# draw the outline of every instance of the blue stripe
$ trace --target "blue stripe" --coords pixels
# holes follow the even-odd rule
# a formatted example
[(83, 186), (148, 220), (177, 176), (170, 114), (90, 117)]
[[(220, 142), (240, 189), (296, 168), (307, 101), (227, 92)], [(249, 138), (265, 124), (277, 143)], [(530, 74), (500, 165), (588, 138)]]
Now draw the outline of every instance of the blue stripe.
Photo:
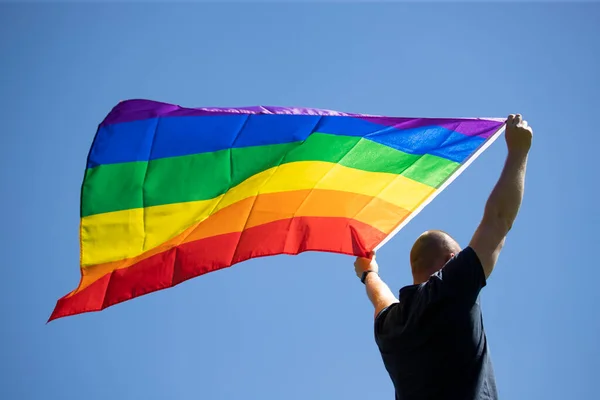
[(282, 115), (243, 115), (225, 115), (163, 118), (148, 119), (103, 126), (99, 128), (89, 157), (88, 168), (103, 164), (143, 161), (250, 146), (278, 144), (305, 140), (312, 132), (362, 137), (407, 153), (420, 155), (431, 154), (461, 163), (486, 140), (476, 136), (469, 136), (438, 126), (421, 127), (412, 129), (400, 130), (359, 119), (342, 116)]

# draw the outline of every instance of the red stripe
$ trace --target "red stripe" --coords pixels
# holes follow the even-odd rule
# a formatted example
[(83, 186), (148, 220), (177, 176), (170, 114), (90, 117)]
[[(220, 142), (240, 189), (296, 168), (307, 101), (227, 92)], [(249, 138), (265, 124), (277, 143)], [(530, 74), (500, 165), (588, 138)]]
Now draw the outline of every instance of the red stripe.
[(386, 235), (382, 232), (361, 222), (345, 218), (313, 217), (298, 217), (292, 219), (280, 220), (250, 228), (242, 232), (232, 233), (211, 237), (183, 244), (168, 251), (154, 255), (127, 268), (118, 269), (102, 277), (83, 290), (69, 297), (68, 295), (59, 300), (49, 320), (82, 313), (101, 310), (111, 306), (155, 291), (172, 287), (186, 280), (217, 270), (222, 269), (252, 258), (282, 254), (294, 255), (307, 251), (324, 251), (365, 257)]

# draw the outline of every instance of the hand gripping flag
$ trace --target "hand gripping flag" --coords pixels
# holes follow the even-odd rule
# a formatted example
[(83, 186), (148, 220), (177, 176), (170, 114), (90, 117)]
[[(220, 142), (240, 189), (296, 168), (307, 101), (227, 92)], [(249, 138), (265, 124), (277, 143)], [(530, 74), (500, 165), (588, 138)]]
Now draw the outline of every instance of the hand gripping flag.
[(318, 251), (364, 256), (384, 244), (456, 177), (499, 136), (504, 127), (504, 119), (457, 119), (403, 118), (353, 114), (317, 109), (273, 107), (222, 108), (190, 108), (144, 100), (119, 102), (99, 126), (89, 153), (81, 195), (80, 248), (80, 283), (76, 289), (59, 300), (50, 319), (98, 310), (152, 292), (171, 287), (191, 278), (230, 266), (255, 257)]

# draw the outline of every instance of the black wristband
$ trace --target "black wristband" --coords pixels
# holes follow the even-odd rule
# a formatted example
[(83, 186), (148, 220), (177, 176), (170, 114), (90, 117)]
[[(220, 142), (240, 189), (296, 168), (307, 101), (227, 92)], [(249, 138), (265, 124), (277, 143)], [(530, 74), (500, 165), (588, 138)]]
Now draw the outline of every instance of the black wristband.
[(367, 275), (372, 272), (377, 274), (377, 272), (373, 270), (367, 270), (365, 271), (364, 271), (361, 278), (361, 281), (364, 285)]

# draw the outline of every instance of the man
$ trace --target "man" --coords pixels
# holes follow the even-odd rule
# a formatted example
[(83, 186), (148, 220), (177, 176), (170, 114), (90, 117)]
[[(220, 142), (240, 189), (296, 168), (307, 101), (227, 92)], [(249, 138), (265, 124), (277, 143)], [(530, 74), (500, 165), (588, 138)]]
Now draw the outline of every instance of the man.
[(470, 400), (498, 399), (498, 395), (479, 303), (479, 291), (485, 286), (519, 210), (522, 201), (527, 160), (532, 140), (532, 130), (519, 114), (507, 117), (505, 136), (508, 153), (501, 175), (486, 203), (483, 217), (468, 246), (464, 249), (447, 233), (435, 230), (425, 232), (415, 242), (410, 253), (410, 262), (414, 284), (401, 288), (398, 300), (378, 275), (378, 266), (374, 256), (370, 259), (358, 258), (355, 263), (355, 271), (366, 287), (367, 294), (375, 309), (375, 339), (385, 366), (394, 385), (397, 400), (433, 399)]

